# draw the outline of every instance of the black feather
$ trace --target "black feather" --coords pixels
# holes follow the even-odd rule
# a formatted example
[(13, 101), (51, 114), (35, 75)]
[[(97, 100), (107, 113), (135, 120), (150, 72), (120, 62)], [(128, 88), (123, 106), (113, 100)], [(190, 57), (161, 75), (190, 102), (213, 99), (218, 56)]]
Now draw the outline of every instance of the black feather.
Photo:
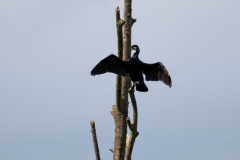
[(140, 52), (139, 46), (135, 45), (134, 44), (131, 48), (136, 51), (133, 55), (129, 60), (125, 61), (112, 54), (102, 60), (92, 69), (91, 74), (92, 76), (102, 74), (108, 72), (114, 73), (122, 76), (126, 76), (127, 72), (130, 76), (131, 80), (135, 83), (135, 82), (139, 82), (140, 83), (136, 86), (136, 90), (144, 92), (147, 92), (148, 90), (147, 86), (145, 85), (143, 77), (143, 73), (144, 73), (146, 77), (146, 81), (161, 81), (170, 87), (172, 86), (172, 83), (171, 78), (167, 70), (164, 65), (160, 62), (149, 64), (143, 62), (139, 60), (138, 56)]

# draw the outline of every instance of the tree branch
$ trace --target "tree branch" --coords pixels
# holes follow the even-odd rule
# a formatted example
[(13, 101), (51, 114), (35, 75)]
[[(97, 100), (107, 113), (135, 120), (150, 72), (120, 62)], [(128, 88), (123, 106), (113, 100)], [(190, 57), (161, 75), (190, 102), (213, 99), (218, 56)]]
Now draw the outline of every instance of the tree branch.
[[(133, 24), (133, 20), (131, 14), (132, 16), (132, 10), (131, 6), (132, 4), (132, 0), (124, 0), (124, 20), (125, 20), (123, 36), (123, 60), (128, 60), (131, 56), (131, 29)], [(128, 102), (128, 90), (131, 84), (131, 82), (129, 76), (127, 76), (122, 78), (122, 99), (125, 99), (122, 101), (122, 105), (124, 106), (127, 106)]]
[[(113, 158), (115, 160), (124, 160), (126, 148), (127, 123), (126, 118), (127, 120), (128, 112), (128, 90), (131, 84), (131, 82), (129, 76), (123, 77), (117, 76), (116, 93), (116, 105), (113, 105), (111, 113), (112, 113), (115, 123), (115, 135), (114, 148), (113, 153), (114, 151)], [(124, 0), (124, 20), (120, 20), (120, 11), (118, 6), (116, 9), (116, 22), (118, 41), (118, 57), (124, 60), (128, 60), (131, 56), (131, 30), (132, 26), (135, 21), (132, 19), (131, 14), (131, 0)], [(122, 27), (124, 23), (124, 31), (122, 34)]]
[(130, 117), (127, 117), (127, 120), (126, 118), (128, 126), (131, 131), (133, 131), (133, 127), (131, 123)]
[(100, 155), (98, 145), (96, 131), (95, 126), (95, 122), (91, 120), (90, 122), (92, 135), (94, 147), (95, 154), (96, 156), (96, 160), (100, 160)]
[[(116, 79), (116, 105), (114, 105), (113, 104), (111, 113), (114, 119), (115, 125), (115, 138), (114, 142), (113, 159), (116, 160), (123, 160), (124, 158), (126, 142), (127, 125), (126, 122), (127, 112), (126, 105), (123, 105), (122, 94), (122, 78), (121, 76), (117, 76)], [(122, 59), (123, 57), (123, 37), (122, 28), (125, 22), (124, 20), (121, 20), (120, 15), (120, 11), (118, 6), (116, 9), (116, 27), (117, 31), (118, 47), (118, 57)]]
[[(123, 56), (123, 39), (122, 28), (125, 22), (125, 21), (120, 18), (120, 10), (118, 6), (116, 9), (116, 27), (117, 31), (118, 47), (118, 56), (121, 60)], [(121, 104), (121, 96), (122, 80), (122, 76), (117, 75), (116, 78), (116, 104), (119, 111), (123, 110), (122, 109)]]
[(114, 151), (111, 147), (109, 150), (113, 153)]
[(137, 129), (138, 117), (138, 112), (137, 103), (135, 97), (134, 91), (131, 87), (129, 90), (129, 94), (131, 99), (133, 110), (133, 125), (135, 129)]
[[(128, 60), (131, 56), (131, 30), (133, 25), (136, 20), (132, 19), (132, 0), (124, 0), (124, 18), (125, 22), (124, 26), (123, 45), (123, 60)], [(133, 109), (134, 114), (133, 117), (133, 125), (130, 125), (130, 120), (131, 119), (127, 118), (125, 120), (129, 119), (127, 122), (129, 126), (133, 126), (131, 127), (129, 127), (131, 131), (125, 149), (125, 153), (124, 160), (130, 160), (133, 148), (133, 146), (135, 139), (138, 134), (136, 126), (137, 126), (137, 106), (136, 109)], [(128, 91), (131, 85), (131, 82), (129, 76), (124, 77), (126, 78), (122, 78), (122, 100), (122, 105), (125, 106), (127, 116), (128, 114)], [(136, 104), (136, 102), (133, 91), (131, 92), (132, 91), (129, 92), (132, 102), (132, 104)]]
[(130, 133), (129, 139), (126, 145), (127, 146), (126, 149), (125, 154), (126, 152), (124, 160), (130, 160), (131, 158), (132, 152), (136, 137), (140, 134), (139, 133), (137, 130), (138, 116), (138, 112), (137, 105), (134, 93), (134, 91), (131, 87), (129, 90), (129, 94), (131, 99), (133, 110), (133, 122), (132, 124), (129, 117), (127, 117), (127, 123), (129, 127), (131, 132)]

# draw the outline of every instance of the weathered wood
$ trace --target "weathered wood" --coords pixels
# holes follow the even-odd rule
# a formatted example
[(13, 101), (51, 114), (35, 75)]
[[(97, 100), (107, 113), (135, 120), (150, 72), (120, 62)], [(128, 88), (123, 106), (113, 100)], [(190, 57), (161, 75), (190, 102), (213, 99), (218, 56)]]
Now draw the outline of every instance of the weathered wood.
[[(115, 136), (113, 154), (113, 160), (122, 160), (124, 159), (125, 147), (125, 135), (127, 131), (127, 126), (125, 121), (126, 117), (122, 108), (122, 101), (121, 97), (122, 93), (122, 76), (118, 76), (117, 74), (116, 79), (116, 105), (114, 105), (113, 104), (111, 113), (114, 119), (115, 125)], [(122, 59), (123, 55), (123, 39), (122, 28), (124, 24), (125, 21), (120, 18), (120, 11), (118, 6), (116, 9), (116, 27), (117, 31), (118, 47), (118, 57)]]
[[(123, 60), (128, 60), (131, 56), (131, 32), (132, 26), (135, 21), (136, 20), (132, 19), (132, 7), (131, 9), (132, 4), (132, 0), (124, 0), (124, 19), (125, 21), (123, 35)], [(129, 146), (126, 147), (126, 143), (127, 127), (127, 120), (126, 122), (128, 115), (128, 103), (129, 105), (128, 98), (128, 91), (131, 85), (131, 82), (129, 77), (127, 74), (127, 76), (122, 78), (122, 112), (124, 119), (125, 117), (125, 121), (123, 124), (125, 128), (123, 128), (123, 134), (124, 138), (122, 143), (125, 143), (124, 146), (125, 151), (123, 152), (124, 153), (124, 157), (121, 157), (121, 160), (122, 160), (125, 158), (125, 154), (126, 148), (129, 148)], [(128, 141), (131, 140), (131, 134), (128, 140)], [(131, 154), (130, 157), (131, 159)]]
[[(122, 28), (125, 22), (125, 21), (120, 18), (120, 10), (118, 6), (116, 9), (116, 27), (117, 31), (118, 47), (118, 56), (121, 60), (123, 57), (123, 39)], [(122, 76), (117, 75), (116, 78), (116, 104), (119, 111), (121, 111), (121, 96), (122, 80)]]
[[(113, 160), (130, 160), (131, 158), (134, 143), (136, 138), (138, 134), (137, 129), (137, 108), (136, 101), (134, 95), (134, 91), (129, 91), (130, 96), (133, 104), (133, 123), (132, 125), (130, 119), (128, 116), (128, 91), (131, 85), (131, 82), (129, 76), (124, 77), (116, 75), (116, 105), (113, 105), (112, 108), (111, 113), (114, 119), (115, 125), (115, 132), (114, 149), (109, 149), (113, 154)], [(124, 21), (120, 17), (120, 11), (118, 6), (116, 9), (116, 24), (118, 44), (118, 57), (124, 60), (128, 60), (131, 56), (131, 30), (133, 23), (137, 21), (131, 17), (131, 13), (132, 11), (131, 6), (132, 0), (124, 0)], [(95, 125), (94, 121), (91, 121), (92, 134), (96, 159), (100, 160), (100, 155), (98, 147), (96, 132)], [(127, 124), (129, 125), (130, 131), (130, 136), (127, 136)], [(124, 24), (124, 32), (121, 30)], [(126, 151), (126, 156), (125, 154)]]
[[(131, 138), (132, 134), (129, 135), (128, 141), (126, 142), (127, 128), (128, 106), (129, 102), (128, 101), (128, 91), (131, 85), (131, 81), (128, 75), (125, 77), (117, 76), (116, 81), (116, 105), (112, 105), (112, 110), (111, 112), (114, 119), (115, 125), (115, 137), (113, 155), (113, 160), (123, 160), (127, 157), (131, 158), (132, 149), (135, 138)], [(124, 20), (121, 20), (119, 7), (116, 8), (116, 23), (118, 42), (118, 57), (124, 60), (128, 60), (131, 56), (131, 30), (133, 23), (137, 20), (133, 19), (132, 20), (131, 11), (132, 13), (131, 5), (132, 1), (130, 0), (124, 0)], [(128, 151), (128, 155), (126, 156), (124, 151)], [(124, 23), (124, 30), (122, 33), (122, 27)], [(126, 143), (128, 143), (131, 146), (126, 146)], [(134, 117), (134, 120), (138, 118)], [(128, 150), (130, 149), (131, 151)]]
[(129, 94), (131, 99), (133, 110), (133, 122), (132, 124), (129, 117), (127, 117), (127, 123), (129, 127), (130, 131), (130, 135), (127, 142), (126, 147), (125, 156), (124, 160), (131, 160), (131, 159), (133, 148), (135, 141), (136, 137), (140, 134), (139, 133), (137, 130), (138, 116), (138, 110), (136, 101), (134, 93), (134, 90), (131, 88), (130, 87)]
[(113, 104), (111, 113), (114, 119), (115, 125), (115, 136), (114, 145), (113, 156), (113, 160), (123, 160), (124, 158), (125, 153), (126, 139), (127, 127), (126, 120), (126, 116), (122, 113), (124, 112), (119, 112), (116, 105), (114, 105)]
[(100, 155), (99, 151), (97, 138), (95, 126), (95, 122), (94, 121), (90, 121), (92, 136), (93, 140), (94, 148), (96, 159), (96, 160), (100, 160)]

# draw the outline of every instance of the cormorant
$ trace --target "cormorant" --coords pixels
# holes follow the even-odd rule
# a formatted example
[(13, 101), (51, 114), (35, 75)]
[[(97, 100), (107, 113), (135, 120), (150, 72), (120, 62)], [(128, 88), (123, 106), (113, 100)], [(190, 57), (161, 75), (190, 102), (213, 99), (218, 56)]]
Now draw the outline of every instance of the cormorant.
[(133, 45), (132, 47), (131, 45), (131, 49), (136, 51), (132, 56), (130, 59), (125, 61), (112, 54), (108, 56), (102, 60), (92, 69), (91, 74), (93, 76), (101, 74), (108, 72), (111, 72), (122, 76), (126, 76), (127, 72), (130, 76), (131, 80), (134, 84), (133, 87), (136, 86), (136, 90), (143, 92), (147, 92), (148, 90), (147, 86), (145, 85), (143, 77), (143, 73), (144, 73), (146, 77), (146, 81), (161, 81), (170, 87), (172, 86), (171, 78), (167, 70), (161, 62), (150, 64), (145, 63), (140, 60), (139, 60), (138, 56), (140, 52), (140, 50), (138, 46), (137, 45)]

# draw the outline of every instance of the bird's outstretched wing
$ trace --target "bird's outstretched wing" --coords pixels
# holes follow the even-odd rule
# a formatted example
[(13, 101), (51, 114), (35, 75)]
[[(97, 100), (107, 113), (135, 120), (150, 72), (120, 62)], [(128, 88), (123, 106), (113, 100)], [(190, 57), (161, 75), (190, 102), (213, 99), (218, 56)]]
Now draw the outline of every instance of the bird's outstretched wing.
[(102, 60), (94, 67), (90, 73), (94, 76), (95, 75), (104, 74), (102, 73), (111, 72), (122, 76), (126, 76), (127, 71), (128, 61), (124, 61), (116, 56), (112, 54)]
[(146, 81), (161, 81), (163, 82), (170, 87), (172, 86), (172, 83), (171, 78), (167, 70), (164, 65), (160, 62), (155, 63), (151, 64), (143, 63), (142, 61), (142, 68), (143, 72), (146, 76)]

